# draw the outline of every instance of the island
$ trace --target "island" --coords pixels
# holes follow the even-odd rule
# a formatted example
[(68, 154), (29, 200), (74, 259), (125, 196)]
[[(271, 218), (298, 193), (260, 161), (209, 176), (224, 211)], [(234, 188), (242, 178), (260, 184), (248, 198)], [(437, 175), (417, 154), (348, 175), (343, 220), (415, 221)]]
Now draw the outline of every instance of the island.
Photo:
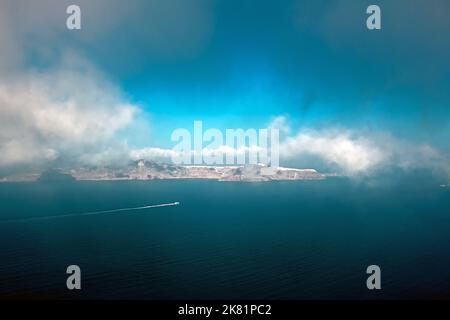
[[(128, 166), (122, 167), (107, 167), (85, 166), (74, 169), (61, 168), (51, 170), (52, 181), (67, 181), (71, 179), (81, 181), (104, 181), (127, 180), (157, 180), (180, 179), (200, 179), (222, 181), (260, 182), (269, 181), (302, 180), (324, 180), (329, 174), (320, 173), (313, 169), (300, 169), (279, 167), (275, 168), (268, 167), (262, 164), (253, 165), (231, 166), (190, 166), (176, 165), (168, 163), (160, 163), (152, 161), (139, 160), (131, 162)], [(15, 174), (1, 178), (0, 182), (37, 181), (48, 181), (49, 171), (45, 171), (40, 173)], [(60, 174), (60, 179), (55, 179), (56, 171)]]

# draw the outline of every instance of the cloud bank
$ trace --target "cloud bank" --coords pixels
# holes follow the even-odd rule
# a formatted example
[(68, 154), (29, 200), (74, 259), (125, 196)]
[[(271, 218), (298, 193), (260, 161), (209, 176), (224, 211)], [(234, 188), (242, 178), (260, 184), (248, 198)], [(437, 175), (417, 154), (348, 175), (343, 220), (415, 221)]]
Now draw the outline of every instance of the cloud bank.
[(69, 55), (64, 58), (60, 65), (44, 72), (35, 71), (15, 77), (13, 81), (0, 81), (0, 155), (0, 166), (17, 165), (56, 159), (60, 156), (79, 158), (80, 154), (92, 154), (100, 152), (102, 148), (116, 143), (116, 134), (133, 123), (136, 116), (140, 111), (139, 107), (126, 101), (119, 89), (115, 87), (88, 63), (74, 56)]
[[(101, 163), (127, 153), (127, 138), (120, 135), (123, 130), (135, 126), (137, 117), (142, 111), (140, 107), (132, 102), (122, 91), (77, 50), (71, 48), (71, 35), (65, 27), (65, 9), (70, 1), (45, 0), (41, 1), (8, 1), (0, 2), (0, 170), (4, 172), (19, 167), (31, 168), (54, 162)], [(102, 17), (106, 2), (83, 3), (91, 9), (88, 21)], [(100, 35), (99, 28), (93, 28), (95, 34)], [(114, 26), (107, 23), (104, 31)], [(80, 41), (87, 41), (82, 34)]]

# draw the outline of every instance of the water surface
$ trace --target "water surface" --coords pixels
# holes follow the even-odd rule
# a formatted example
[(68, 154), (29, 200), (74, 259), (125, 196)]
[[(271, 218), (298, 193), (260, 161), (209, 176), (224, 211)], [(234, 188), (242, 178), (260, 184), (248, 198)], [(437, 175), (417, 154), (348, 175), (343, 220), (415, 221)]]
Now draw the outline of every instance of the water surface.
[[(136, 181), (100, 182), (20, 183), (0, 184), (0, 211), (2, 220), (97, 211), (180, 201), (180, 206), (117, 214), (73, 217), (49, 220), (0, 223), (0, 297), (15, 298), (138, 298), (151, 299), (242, 298), (311, 299), (448, 297), (450, 293), (450, 190), (434, 184), (412, 183), (380, 184), (357, 183), (344, 179), (331, 179), (324, 181), (309, 181), (262, 183), (230, 183), (207, 181)], [(72, 264), (80, 265), (82, 272), (82, 291), (76, 292), (66, 290), (66, 267)], [(378, 264), (382, 270), (382, 291), (366, 290), (366, 266)]]

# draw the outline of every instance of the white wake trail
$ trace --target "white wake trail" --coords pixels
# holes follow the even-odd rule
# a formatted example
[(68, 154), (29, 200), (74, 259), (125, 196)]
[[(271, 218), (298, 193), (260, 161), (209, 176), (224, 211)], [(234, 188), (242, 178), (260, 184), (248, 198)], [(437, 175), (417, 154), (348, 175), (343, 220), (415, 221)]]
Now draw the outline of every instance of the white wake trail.
[(130, 211), (134, 211), (150, 209), (155, 208), (172, 206), (176, 206), (180, 204), (179, 202), (172, 202), (174, 203), (169, 203), (154, 205), (150, 205), (138, 207), (124, 208), (108, 210), (98, 211), (85, 212), (69, 214), (58, 215), (38, 217), (23, 218), (15, 219), (0, 221), (0, 223), (22, 222), (42, 220), (56, 219), (70, 217), (75, 217), (86, 216), (106, 214), (112, 214), (120, 212)]

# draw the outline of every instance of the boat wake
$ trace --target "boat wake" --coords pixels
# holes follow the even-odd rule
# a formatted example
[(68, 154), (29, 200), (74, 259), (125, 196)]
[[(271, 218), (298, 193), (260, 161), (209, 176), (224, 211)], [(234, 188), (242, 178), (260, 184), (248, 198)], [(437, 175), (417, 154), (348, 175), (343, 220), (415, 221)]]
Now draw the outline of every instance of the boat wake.
[(138, 207), (123, 208), (117, 209), (98, 211), (85, 212), (69, 214), (56, 215), (39, 217), (21, 218), (17, 219), (13, 219), (0, 221), (0, 224), (3, 223), (24, 222), (42, 220), (57, 219), (70, 217), (74, 217), (89, 216), (96, 215), (111, 214), (123, 212), (144, 210), (163, 207), (177, 206), (181, 203), (177, 202), (174, 202), (172, 203), (167, 203), (154, 205), (150, 205)]

